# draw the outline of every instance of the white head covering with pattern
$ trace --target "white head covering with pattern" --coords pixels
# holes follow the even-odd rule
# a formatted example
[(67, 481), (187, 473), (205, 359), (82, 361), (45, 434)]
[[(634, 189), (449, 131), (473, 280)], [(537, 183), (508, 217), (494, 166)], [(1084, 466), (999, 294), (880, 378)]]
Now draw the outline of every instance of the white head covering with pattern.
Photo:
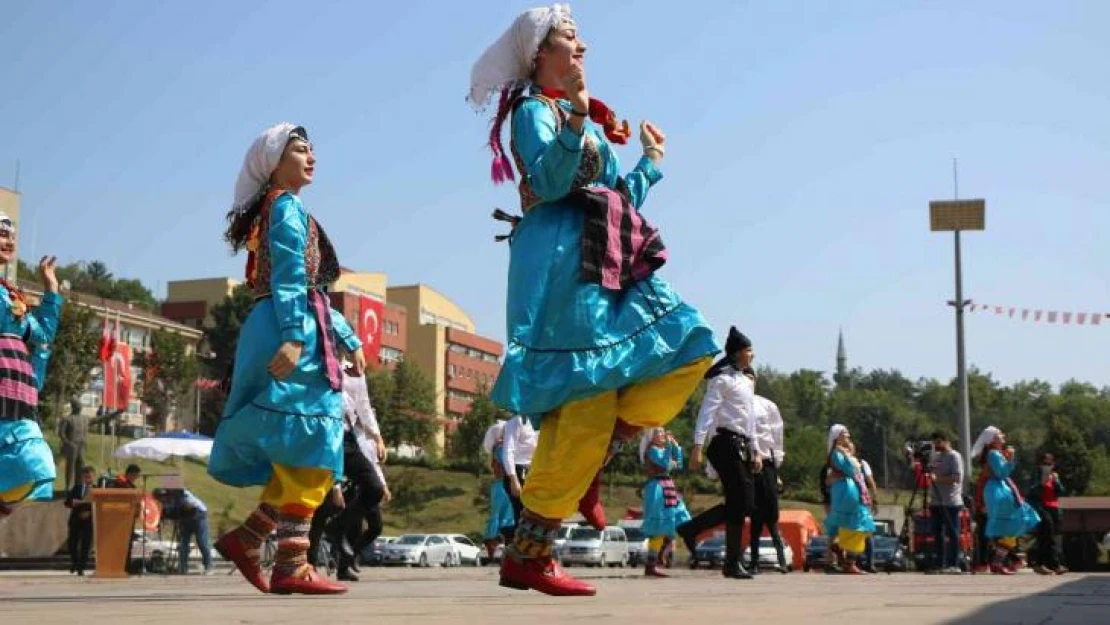
[(982, 431), (972, 447), (971, 454), (971, 458), (978, 458), (987, 446), (994, 442), (998, 435), (1002, 433), (1000, 429), (994, 426), (989, 426)]
[(848, 432), (848, 428), (841, 424), (835, 424), (829, 429), (827, 440), (827, 453), (831, 453), (835, 445), (837, 440), (843, 433)]
[(297, 126), (286, 121), (267, 128), (256, 138), (247, 152), (235, 185), (233, 209), (242, 210), (252, 203), (266, 184), (279, 163), (284, 150)]
[(645, 462), (647, 449), (652, 445), (655, 433), (660, 431), (665, 432), (664, 428), (658, 427), (645, 429), (641, 437), (639, 449), (639, 456), (641, 463)]
[(551, 29), (565, 21), (572, 21), (570, 7), (566, 4), (555, 4), (550, 7), (535, 8), (527, 10), (520, 14), (506, 32), (501, 35), (479, 58), (472, 68), (470, 91), (467, 99), (476, 110), (485, 107), (496, 93), (505, 88), (529, 81), (534, 69), (535, 58), (542, 43)]

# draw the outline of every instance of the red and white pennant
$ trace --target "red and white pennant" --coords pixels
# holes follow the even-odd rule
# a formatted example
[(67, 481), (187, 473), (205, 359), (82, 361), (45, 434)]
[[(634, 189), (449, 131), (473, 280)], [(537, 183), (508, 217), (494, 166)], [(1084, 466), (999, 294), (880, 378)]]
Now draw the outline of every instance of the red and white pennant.
[(1006, 315), (1011, 318), (1015, 318), (1019, 313), (1021, 321), (1046, 322), (1053, 324), (1060, 323), (1067, 325), (1073, 324), (1078, 325), (1100, 325), (1105, 321), (1110, 325), (1110, 313), (1060, 311), (998, 306), (972, 303), (968, 308), (969, 312), (992, 312), (997, 315)]

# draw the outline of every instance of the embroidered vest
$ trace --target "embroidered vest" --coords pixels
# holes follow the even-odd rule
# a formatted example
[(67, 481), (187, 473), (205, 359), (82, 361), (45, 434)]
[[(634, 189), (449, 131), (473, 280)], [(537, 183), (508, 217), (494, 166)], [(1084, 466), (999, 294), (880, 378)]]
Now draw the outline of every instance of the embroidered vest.
[[(599, 176), (602, 170), (602, 156), (595, 138), (588, 131), (585, 135), (583, 151), (578, 170), (570, 189), (577, 189), (587, 186)], [(519, 190), (522, 210), (526, 211), (545, 201), (532, 189), (523, 160), (517, 149), (515, 141), (510, 141), (510, 149), (521, 178), (519, 185)], [(537, 93), (517, 99), (517, 103), (523, 102), (524, 97), (531, 97), (547, 105), (551, 110), (556, 121), (556, 133), (560, 133), (567, 121), (568, 113), (559, 106), (556, 101), (541, 94)]]
[[(249, 253), (247, 263), (246, 277), (253, 296), (257, 298), (269, 295), (272, 264), (269, 247), (269, 223), (271, 206), (285, 190), (275, 189), (268, 192), (263, 202), (263, 207), (254, 225), (248, 245)], [(310, 289), (326, 287), (335, 281), (340, 275), (338, 259), (334, 248), (325, 232), (315, 219), (309, 214), (308, 219), (308, 234), (304, 252), (305, 264), (306, 286)]]

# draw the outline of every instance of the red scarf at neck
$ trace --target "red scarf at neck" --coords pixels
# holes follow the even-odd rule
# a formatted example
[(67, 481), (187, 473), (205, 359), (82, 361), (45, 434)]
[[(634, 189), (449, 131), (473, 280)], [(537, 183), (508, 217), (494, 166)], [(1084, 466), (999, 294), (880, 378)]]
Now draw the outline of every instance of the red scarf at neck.
[[(590, 119), (602, 127), (606, 136), (611, 142), (621, 145), (626, 145), (631, 135), (631, 129), (627, 120), (622, 120), (619, 124), (616, 115), (608, 106), (598, 99), (590, 98), (587, 112)], [(565, 91), (547, 88), (542, 88), (542, 95), (554, 99), (567, 99)]]

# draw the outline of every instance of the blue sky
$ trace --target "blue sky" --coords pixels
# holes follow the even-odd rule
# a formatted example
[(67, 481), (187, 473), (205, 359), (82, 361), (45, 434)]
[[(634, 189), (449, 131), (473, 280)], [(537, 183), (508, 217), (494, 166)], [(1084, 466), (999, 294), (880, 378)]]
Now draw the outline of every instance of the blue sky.
[[(950, 377), (955, 369), (951, 239), (928, 231), (927, 202), (952, 196), (951, 158), (960, 158), (960, 196), (987, 198), (987, 231), (965, 235), (965, 292), (980, 303), (1109, 313), (1110, 155), (1109, 2), (675, 2), (589, 0), (572, 4), (589, 49), (587, 69), (591, 92), (634, 122), (648, 117), (669, 135), (665, 175), (645, 207), (672, 252), (663, 274), (722, 331), (734, 322), (754, 339), (759, 361), (783, 369), (832, 369), (838, 327), (845, 330), (851, 366), (899, 368), (910, 376)], [(515, 190), (489, 184), (485, 118), (464, 104), (471, 63), (529, 3), (516, 1), (380, 3), (352, 2), (22, 2), (0, 1), (0, 185), (11, 186), (17, 158), (22, 161), (23, 254), (54, 252), (65, 261), (104, 258), (119, 275), (140, 278), (162, 294), (167, 280), (242, 273), (242, 258), (231, 258), (220, 237), (236, 174), (249, 141), (265, 126), (284, 119), (306, 125), (318, 150), (317, 180), (302, 196), (330, 232), (347, 267), (389, 273), (393, 284), (425, 282), (446, 293), (472, 313), (481, 332), (502, 339), (507, 248), (491, 241), (502, 228), (487, 217), (493, 207), (514, 208)], [(1100, 327), (1051, 326), (976, 314), (967, 323), (969, 362), (1005, 381), (1032, 378), (1110, 383), (1110, 322)], [(632, 146), (619, 152), (628, 166), (638, 154)]]

